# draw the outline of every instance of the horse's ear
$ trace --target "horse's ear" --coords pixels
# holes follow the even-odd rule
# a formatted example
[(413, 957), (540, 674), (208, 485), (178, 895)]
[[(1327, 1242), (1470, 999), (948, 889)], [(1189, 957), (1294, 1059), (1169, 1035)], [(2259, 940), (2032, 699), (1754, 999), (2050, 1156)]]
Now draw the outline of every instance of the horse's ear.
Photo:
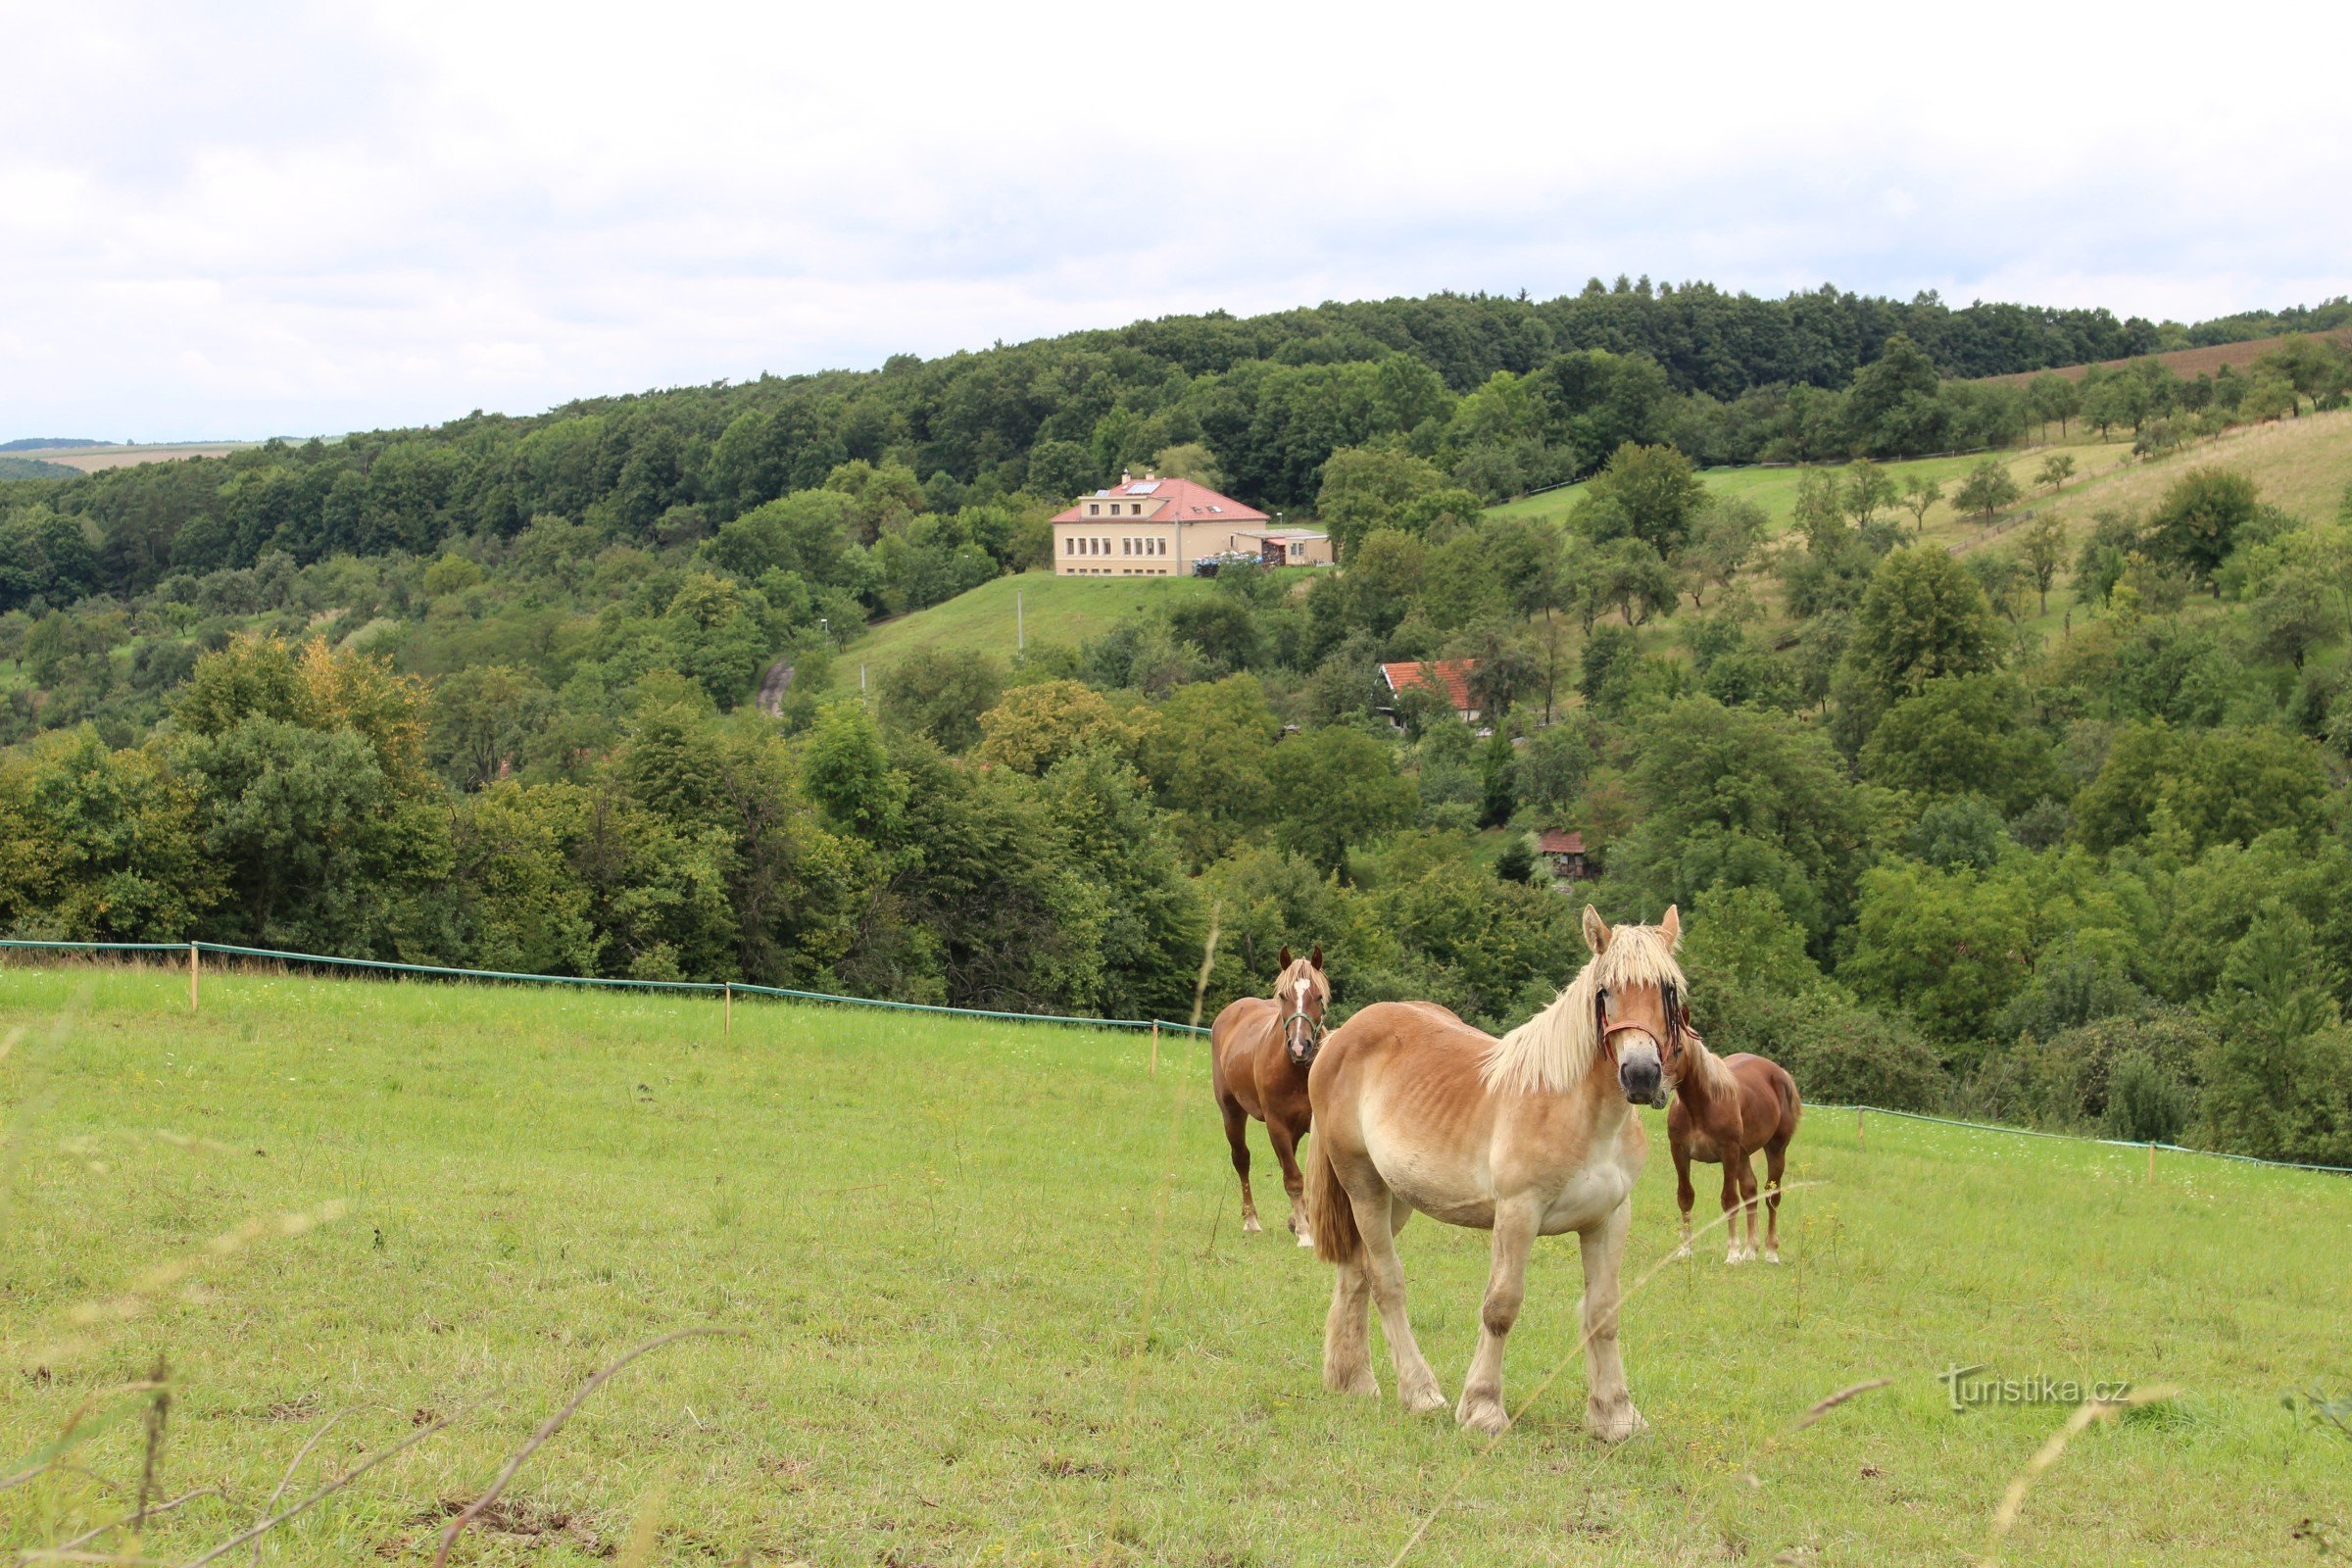
[(1308, 959), (1309, 965), (1319, 972), (1324, 968), (1323, 953), (1318, 943), (1311, 951)]
[(1278, 957), (1278, 969), (1287, 971), (1294, 961), (1292, 953), (1286, 944), (1280, 950)]
[(1660, 930), (1669, 943), (1670, 951), (1679, 947), (1682, 930), (1678, 906), (1670, 905), (1660, 923)]
[(1610, 939), (1611, 931), (1594, 906), (1589, 904), (1584, 910), (1582, 920), (1583, 933), (1592, 953), (1596, 956), (1604, 953)]

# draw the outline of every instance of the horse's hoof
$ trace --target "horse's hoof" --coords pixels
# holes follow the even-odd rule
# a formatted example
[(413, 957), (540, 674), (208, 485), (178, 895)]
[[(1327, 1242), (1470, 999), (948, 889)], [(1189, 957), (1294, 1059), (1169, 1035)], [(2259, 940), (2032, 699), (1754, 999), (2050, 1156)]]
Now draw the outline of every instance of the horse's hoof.
[(1628, 1399), (1612, 1409), (1597, 1409), (1589, 1402), (1586, 1426), (1592, 1436), (1605, 1443), (1621, 1443), (1648, 1429), (1649, 1425)]
[(1243, 1229), (1246, 1234), (1255, 1234), (1263, 1231), (1257, 1216), (1253, 1213), (1244, 1215)]
[(1325, 1376), (1326, 1387), (1332, 1392), (1344, 1395), (1377, 1398), (1380, 1391), (1377, 1379), (1368, 1367), (1359, 1367), (1351, 1373), (1339, 1373), (1327, 1368)]
[(1488, 1398), (1472, 1402), (1467, 1396), (1455, 1412), (1458, 1425), (1491, 1437), (1499, 1436), (1508, 1430), (1511, 1424), (1508, 1415), (1497, 1398)]
[(1744, 1253), (1736, 1250), (1727, 1254), (1725, 1261), (1726, 1266), (1736, 1266), (1747, 1260)]
[(1693, 1249), (1690, 1243), (1685, 1242), (1670, 1254), (1672, 1258), (1677, 1259), (1687, 1258), (1692, 1256)]
[(1400, 1396), (1402, 1403), (1408, 1412), (1418, 1414), (1447, 1409), (1448, 1402), (1433, 1377), (1424, 1382), (1417, 1381), (1404, 1387)]
[(1774, 1265), (1779, 1265), (1784, 1261), (1776, 1250), (1770, 1250), (1764, 1255), (1764, 1261)]

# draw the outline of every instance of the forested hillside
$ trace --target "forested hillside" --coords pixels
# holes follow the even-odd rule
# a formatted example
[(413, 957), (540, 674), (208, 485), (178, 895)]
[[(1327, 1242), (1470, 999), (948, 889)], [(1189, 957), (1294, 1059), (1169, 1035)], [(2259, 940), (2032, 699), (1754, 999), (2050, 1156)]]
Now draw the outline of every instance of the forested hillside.
[[(1526, 1015), (1576, 968), (1581, 902), (1635, 916), (1685, 904), (1699, 1026), (1719, 1048), (1772, 1054), (1816, 1097), (1935, 1105), (2301, 1157), (2352, 1160), (2350, 1002), (2352, 515), (2352, 355), (2297, 338), (2240, 374), (2182, 381), (2159, 365), (1991, 390), (1946, 375), (2103, 356), (2159, 330), (2101, 317), (1805, 296), (1776, 303), (1629, 286), (1547, 304), (1460, 298), (1155, 323), (882, 370), (701, 389), (0, 490), (0, 928), (32, 936), (220, 941), (524, 970), (749, 980), (1025, 1010), (1184, 1015), (1211, 924), (1221, 931), (1211, 1000), (1261, 988), (1276, 947), (1323, 943), (1343, 1004), (1427, 996), (1493, 1026)], [(932, 606), (1040, 558), (1049, 511), (1122, 465), (1152, 463), (1314, 512), (1345, 547), (1342, 569), (1137, 586), (1133, 607), (1075, 642), (903, 635), (868, 692), (853, 670), (866, 619)], [(1482, 724), (1379, 684), (1380, 662), (1468, 658)], [(1531, 854), (1541, 828), (1580, 830), (1601, 879), (1556, 889)], [(1551, 511), (1488, 506), (1555, 473), (1583, 482)], [(1797, 468), (1707, 474), (1714, 439)], [(794, 674), (773, 716), (748, 699), (778, 658)]]

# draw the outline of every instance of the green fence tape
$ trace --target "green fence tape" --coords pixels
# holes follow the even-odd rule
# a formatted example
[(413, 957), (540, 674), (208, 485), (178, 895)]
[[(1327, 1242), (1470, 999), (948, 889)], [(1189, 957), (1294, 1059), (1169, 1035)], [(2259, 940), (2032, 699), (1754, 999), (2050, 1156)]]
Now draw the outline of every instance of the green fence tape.
[(207, 954), (464, 980), (698, 993), (715, 996), (724, 992), (842, 1005), (1097, 1028), (1150, 1030), (1206, 1036), (1208, 1028), (1163, 1020), (1113, 1019), (968, 1008), (791, 990), (745, 983), (700, 982), (553, 975), (442, 966), (317, 955), (222, 943), (133, 943), (0, 939), (0, 948), (50, 951), (182, 953), (192, 949)]

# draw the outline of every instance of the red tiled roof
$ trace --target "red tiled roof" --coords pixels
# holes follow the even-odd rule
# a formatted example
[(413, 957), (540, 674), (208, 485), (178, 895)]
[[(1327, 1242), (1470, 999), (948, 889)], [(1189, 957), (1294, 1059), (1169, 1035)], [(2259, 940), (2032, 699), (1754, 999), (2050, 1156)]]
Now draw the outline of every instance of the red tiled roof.
[(1164, 478), (1134, 480), (1082, 496), (1077, 504), (1050, 519), (1055, 523), (1108, 519), (1090, 517), (1085, 509), (1087, 503), (1113, 500), (1166, 503), (1140, 520), (1162, 522), (1265, 522), (1271, 520), (1267, 514), (1188, 479)]
[(1406, 688), (1430, 685), (1428, 675), (1433, 671), (1438, 682), (1443, 685), (1456, 712), (1476, 711), (1477, 706), (1468, 689), (1468, 681), (1477, 662), (1465, 660), (1423, 662), (1390, 662), (1379, 665), (1383, 675), (1392, 692), (1400, 692)]
[(1542, 832), (1539, 838), (1539, 852), (1547, 856), (1558, 856), (1563, 855), (1580, 856), (1586, 853), (1581, 831), (1550, 829)]

